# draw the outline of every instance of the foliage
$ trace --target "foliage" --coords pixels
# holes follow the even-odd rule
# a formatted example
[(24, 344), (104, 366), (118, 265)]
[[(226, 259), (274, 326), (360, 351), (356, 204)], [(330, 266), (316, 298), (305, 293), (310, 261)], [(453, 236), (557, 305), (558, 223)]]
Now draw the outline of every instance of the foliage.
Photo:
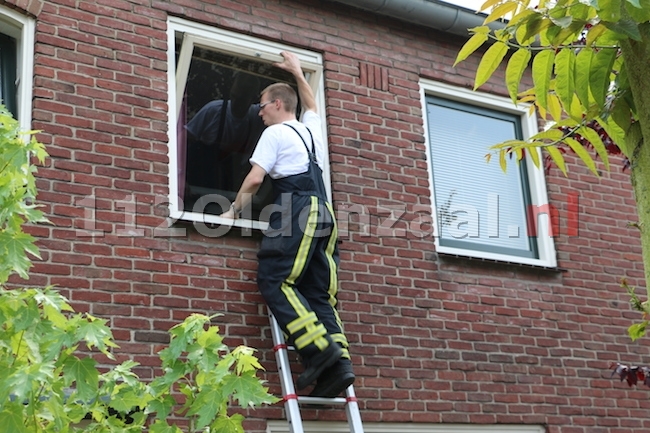
[(126, 414), (137, 406), (147, 402), (147, 388), (130, 370), (136, 363), (128, 361), (103, 374), (98, 371), (96, 361), (88, 356), (77, 356), (75, 352), (83, 342), (86, 349), (95, 349), (112, 359), (110, 348), (115, 347), (105, 321), (88, 315), (76, 314), (68, 316), (72, 309), (60, 294), (50, 289), (23, 289), (9, 290), (1, 289), (0, 294), (0, 410), (0, 425), (7, 426), (7, 431), (18, 433), (37, 432), (139, 432), (145, 420), (144, 412), (133, 414), (134, 421), (128, 426)]
[[(277, 402), (255, 375), (261, 367), (251, 348), (241, 346), (230, 352), (224, 344), (216, 326), (210, 326), (211, 317), (195, 313), (171, 329), (170, 345), (160, 352), (163, 374), (147, 384), (132, 371), (138, 364), (130, 360), (110, 367), (100, 367), (96, 359), (98, 355), (114, 360), (111, 350), (117, 347), (106, 321), (87, 314), (75, 313), (64, 297), (52, 288), (7, 289), (5, 285), (13, 273), (25, 278), (31, 265), (30, 256), (39, 257), (33, 237), (23, 231), (22, 224), (48, 222), (34, 203), (36, 192), (32, 156), (42, 163), (47, 155), (43, 146), (32, 137), (28, 143), (20, 137), (18, 122), (0, 105), (0, 424), (3, 430), (15, 433), (91, 433), (132, 433), (144, 431), (150, 417), (156, 417), (149, 432), (176, 433), (183, 431), (168, 419), (172, 414), (188, 417), (191, 431), (198, 429), (211, 432), (242, 433), (242, 415), (227, 415), (229, 403), (252, 407)], [(177, 396), (186, 399), (183, 405), (177, 404)]]
[[(565, 151), (569, 149), (577, 154), (592, 172), (598, 175), (595, 162), (588, 149), (592, 148), (608, 169), (609, 164), (608, 153), (621, 153), (629, 158), (634, 141), (639, 139), (636, 105), (631, 92), (624, 56), (621, 56), (620, 41), (628, 39), (641, 41), (640, 24), (650, 21), (650, 0), (542, 0), (535, 6), (530, 6), (530, 0), (487, 0), (480, 10), (492, 8), (483, 26), (472, 29), (473, 34), (458, 54), (455, 64), (464, 60), (489, 40), (493, 42), (483, 55), (477, 70), (475, 90), (487, 81), (510, 52), (514, 51), (507, 61), (505, 83), (510, 96), (515, 103), (532, 103), (531, 108), (537, 108), (541, 117), (552, 121), (547, 129), (525, 140), (511, 140), (491, 147), (499, 154), (502, 166), (505, 170), (505, 154), (515, 154), (520, 159), (527, 153), (536, 165), (540, 164), (537, 152), (526, 152), (530, 148), (542, 147), (548, 152), (548, 156), (566, 176)], [(525, 71), (531, 66), (533, 87), (520, 92), (519, 88)], [(504, 28), (491, 32), (487, 23), (510, 17)]]
[(180, 392), (184, 397), (184, 403), (176, 414), (190, 418), (190, 430), (209, 428), (205, 431), (244, 433), (242, 426), (243, 416), (236, 414), (228, 417), (227, 410), (231, 395), (242, 407), (276, 403), (278, 399), (268, 394), (267, 389), (262, 387), (256, 375), (257, 370), (263, 368), (253, 354), (253, 349), (241, 345), (229, 353), (217, 326), (206, 327), (210, 320), (208, 316), (193, 314), (182, 323), (175, 326), (170, 330), (171, 341), (169, 346), (160, 352), (164, 375), (153, 380), (151, 384), (153, 398), (147, 410), (156, 413), (156, 419), (150, 430), (151, 433), (171, 433), (182, 432), (178, 427), (170, 426), (167, 420), (176, 403), (173, 397), (173, 392)]
[[(475, 89), (485, 83), (506, 59), (505, 82), (509, 94), (514, 103), (529, 103), (532, 111), (536, 109), (542, 118), (548, 120), (544, 130), (525, 140), (511, 140), (491, 146), (491, 150), (498, 155), (502, 170), (506, 169), (506, 157), (515, 155), (518, 161), (528, 156), (537, 167), (541, 164), (538, 148), (545, 149), (547, 166), (552, 161), (567, 176), (567, 168), (564, 154), (569, 150), (575, 153), (594, 174), (599, 175), (593, 153), (601, 160), (605, 168), (609, 170), (609, 154), (622, 154), (625, 167), (629, 167), (639, 221), (630, 225), (639, 228), (648, 301), (641, 302), (625, 282), (635, 308), (643, 312), (643, 322), (629, 327), (628, 333), (634, 340), (645, 334), (650, 314), (650, 195), (650, 76), (646, 73), (650, 60), (650, 0), (541, 0), (533, 7), (528, 0), (487, 0), (480, 10), (491, 9), (483, 25), (470, 30), (473, 34), (459, 52), (455, 63), (463, 61), (486, 42), (492, 42), (483, 55), (477, 69)], [(524, 74), (530, 68), (533, 86), (523, 91), (519, 90)], [(508, 19), (503, 28), (491, 32), (488, 24), (499, 19)]]
[(213, 432), (243, 433), (243, 416), (236, 414), (229, 416), (227, 412), (228, 404), (235, 400), (242, 406), (252, 407), (277, 402), (276, 398), (268, 394), (256, 374), (261, 367), (251, 348), (241, 346), (231, 351), (223, 343), (216, 326), (209, 326), (211, 317), (195, 313), (171, 329), (171, 344), (160, 352), (164, 374), (156, 378), (149, 384), (142, 382), (132, 370), (138, 363), (126, 361), (101, 373), (92, 356), (79, 356), (77, 348), (94, 349), (113, 360), (110, 350), (116, 346), (105, 321), (86, 314), (75, 313), (62, 295), (51, 289), (32, 289), (10, 290), (1, 289), (0, 294), (0, 423), (14, 433), (43, 432), (110, 432), (131, 433), (142, 431), (149, 414), (156, 416), (150, 432), (181, 433), (181, 428), (167, 420), (178, 405), (175, 396), (180, 391), (186, 402), (173, 414), (188, 417), (191, 431), (202, 429)]
[(44, 215), (35, 205), (36, 189), (34, 174), (37, 168), (31, 163), (30, 156), (34, 157), (42, 164), (46, 156), (45, 147), (34, 138), (34, 131), (28, 132), (29, 141), (24, 140), (20, 133), (19, 124), (5, 108), (0, 105), (0, 258), (0, 284), (6, 283), (10, 274), (15, 272), (23, 278), (27, 278), (27, 271), (30, 266), (30, 260), (26, 253), (39, 258), (38, 250), (34, 245), (34, 238), (22, 230), (23, 223), (39, 223), (47, 221)]

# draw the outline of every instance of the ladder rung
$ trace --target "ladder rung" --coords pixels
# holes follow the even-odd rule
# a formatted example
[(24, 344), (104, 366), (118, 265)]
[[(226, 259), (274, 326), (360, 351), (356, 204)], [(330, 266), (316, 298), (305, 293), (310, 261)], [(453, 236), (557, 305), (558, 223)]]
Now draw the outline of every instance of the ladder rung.
[(331, 398), (325, 397), (298, 396), (298, 402), (302, 404), (315, 405), (344, 405), (348, 402), (346, 398), (342, 397)]
[(300, 411), (300, 406), (305, 405), (312, 405), (314, 409), (319, 407), (334, 406), (345, 406), (346, 414), (351, 433), (364, 433), (357, 400), (352, 384), (346, 390), (346, 397), (337, 397), (333, 398), (323, 397), (299, 396), (296, 394), (291, 372), (288, 351), (295, 351), (294, 347), (287, 344), (284, 339), (282, 331), (273, 315), (269, 312), (270, 321), (274, 347), (273, 348), (278, 366), (278, 372), (280, 375), (285, 410), (289, 424), (290, 433), (304, 433)]
[(286, 344), (287, 343), (282, 343), (277, 345), (272, 349), (276, 352), (283, 349), (289, 351), (289, 352), (293, 351), (295, 352), (296, 350), (294, 346)]

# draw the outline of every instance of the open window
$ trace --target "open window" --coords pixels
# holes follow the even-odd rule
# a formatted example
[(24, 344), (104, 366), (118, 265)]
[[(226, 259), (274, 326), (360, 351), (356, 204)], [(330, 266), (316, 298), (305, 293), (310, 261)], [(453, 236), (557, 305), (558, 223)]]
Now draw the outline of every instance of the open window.
[[(250, 168), (249, 159), (265, 126), (258, 114), (260, 92), (271, 83), (282, 82), (295, 86), (294, 77), (271, 64), (281, 60), (280, 52), (288, 48), (299, 55), (307, 79), (317, 98), (317, 103), (322, 106), (322, 61), (318, 55), (222, 30), (171, 18), (169, 28), (170, 58), (170, 99), (172, 103), (170, 117), (170, 218), (211, 223), (226, 223), (217, 216), (229, 207)], [(252, 228), (264, 228), (266, 221), (260, 220), (261, 210), (272, 202), (272, 190), (268, 178), (234, 225)]]
[(0, 101), (13, 115), (20, 123), (22, 129), (26, 131), (31, 129), (31, 109), (34, 51), (34, 31), (35, 25), (33, 20), (19, 13), (15, 10), (0, 6)]
[(548, 202), (543, 171), (527, 158), (518, 163), (515, 159), (506, 160), (507, 169), (505, 174), (497, 160), (486, 164), (486, 157), (490, 146), (508, 140), (525, 138), (537, 132), (536, 118), (528, 114), (527, 107), (515, 107), (510, 100), (492, 95), (457, 88), (430, 81), (422, 81), (427, 144), (429, 148), (430, 166), (437, 251), (450, 254), (549, 267), (557, 266), (553, 238), (553, 218), (557, 216)]

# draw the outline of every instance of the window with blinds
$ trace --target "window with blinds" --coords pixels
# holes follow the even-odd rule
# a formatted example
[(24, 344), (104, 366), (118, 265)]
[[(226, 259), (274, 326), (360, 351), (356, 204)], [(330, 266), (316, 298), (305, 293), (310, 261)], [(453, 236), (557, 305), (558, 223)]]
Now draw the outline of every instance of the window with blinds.
[(507, 161), (507, 170), (503, 172), (497, 157), (490, 162), (486, 159), (490, 146), (512, 139), (525, 139), (536, 126), (536, 122), (532, 122), (525, 109), (515, 107), (493, 96), (431, 83), (423, 86), (423, 101), (426, 125), (426, 137), (431, 174), (436, 243), (438, 252), (555, 267), (555, 256), (552, 235), (547, 228), (542, 234), (536, 229), (546, 224), (547, 214), (538, 223), (538, 209), (544, 206), (548, 209), (543, 172), (526, 159), (518, 162), (513, 158)]

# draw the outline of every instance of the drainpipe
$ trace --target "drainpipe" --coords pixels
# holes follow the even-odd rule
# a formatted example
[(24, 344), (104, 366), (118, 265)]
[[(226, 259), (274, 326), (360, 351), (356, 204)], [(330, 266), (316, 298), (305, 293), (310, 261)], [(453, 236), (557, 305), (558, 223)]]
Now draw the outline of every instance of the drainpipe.
[[(330, 0), (360, 9), (387, 16), (400, 20), (420, 25), (456, 35), (465, 37), (469, 37), (468, 29), (482, 25), (486, 15), (458, 6), (438, 0)], [(493, 22), (488, 25), (494, 30), (503, 28), (504, 24), (500, 22)]]

